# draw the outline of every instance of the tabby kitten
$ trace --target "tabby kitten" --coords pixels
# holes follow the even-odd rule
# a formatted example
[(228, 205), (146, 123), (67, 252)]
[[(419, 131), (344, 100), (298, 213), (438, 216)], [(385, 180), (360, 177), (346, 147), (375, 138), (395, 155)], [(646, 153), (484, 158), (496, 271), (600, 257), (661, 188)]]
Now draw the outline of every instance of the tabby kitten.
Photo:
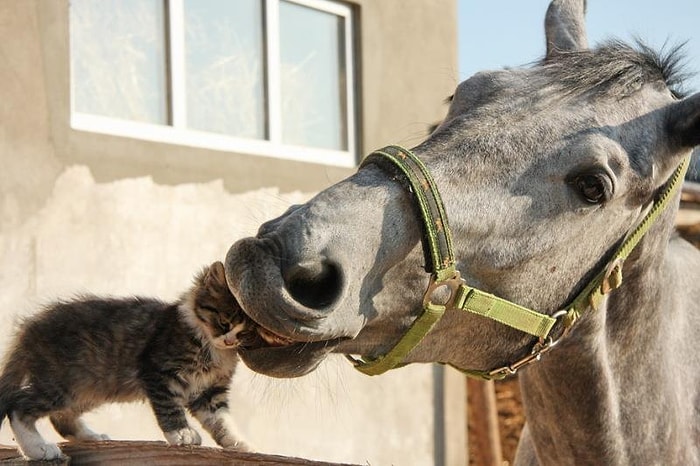
[(93, 432), (79, 417), (84, 413), (106, 402), (124, 402), (148, 399), (168, 443), (176, 445), (195, 445), (201, 443), (200, 435), (186, 422), (185, 408), (193, 415), (221, 447), (248, 450), (228, 424), (227, 391), (238, 360), (237, 347), (249, 341), (260, 341), (251, 321), (242, 311), (227, 288), (222, 262), (215, 262), (196, 277), (192, 288), (173, 304), (149, 298), (105, 298), (89, 297), (54, 304), (23, 323), (7, 355), (0, 381), (0, 423), (7, 415), (21, 452), (30, 459), (51, 459), (63, 456), (58, 446), (46, 442), (35, 428), (35, 421), (48, 415), (57, 432), (68, 440), (106, 440), (107, 436)]

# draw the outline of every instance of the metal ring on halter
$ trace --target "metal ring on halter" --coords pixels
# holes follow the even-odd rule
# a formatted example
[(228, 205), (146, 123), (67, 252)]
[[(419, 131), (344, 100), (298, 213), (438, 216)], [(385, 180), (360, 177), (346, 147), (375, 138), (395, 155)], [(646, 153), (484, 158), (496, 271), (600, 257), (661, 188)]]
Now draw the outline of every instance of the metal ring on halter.
[[(461, 278), (459, 271), (455, 271), (455, 275), (451, 278), (438, 281), (433, 274), (431, 278), (423, 298), (423, 305), (425, 309), (428, 306), (442, 306), (448, 309), (453, 309), (459, 288), (464, 282)], [(443, 290), (444, 289), (449, 290), (450, 294), (447, 299), (443, 299), (438, 302), (434, 302), (432, 299), (434, 294), (439, 290)]]

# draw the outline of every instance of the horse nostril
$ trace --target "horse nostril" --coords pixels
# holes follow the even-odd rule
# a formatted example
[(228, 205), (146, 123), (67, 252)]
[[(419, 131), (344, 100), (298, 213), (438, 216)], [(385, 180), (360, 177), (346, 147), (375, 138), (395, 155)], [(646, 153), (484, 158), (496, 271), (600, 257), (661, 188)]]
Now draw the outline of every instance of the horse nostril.
[(296, 264), (283, 271), (283, 278), (288, 291), (297, 302), (311, 309), (321, 309), (330, 305), (339, 297), (342, 287), (342, 279), (340, 270), (337, 265), (327, 261), (320, 262)]

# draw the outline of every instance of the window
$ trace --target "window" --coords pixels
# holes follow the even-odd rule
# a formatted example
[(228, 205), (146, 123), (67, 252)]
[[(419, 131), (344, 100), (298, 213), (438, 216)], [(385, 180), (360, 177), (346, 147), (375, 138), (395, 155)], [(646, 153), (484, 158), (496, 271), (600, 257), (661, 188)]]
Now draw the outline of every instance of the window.
[(352, 32), (352, 10), (344, 4), (326, 0), (71, 0), (70, 17), (72, 88), (72, 126), (77, 129), (194, 146), (348, 166), (355, 164), (355, 125)]

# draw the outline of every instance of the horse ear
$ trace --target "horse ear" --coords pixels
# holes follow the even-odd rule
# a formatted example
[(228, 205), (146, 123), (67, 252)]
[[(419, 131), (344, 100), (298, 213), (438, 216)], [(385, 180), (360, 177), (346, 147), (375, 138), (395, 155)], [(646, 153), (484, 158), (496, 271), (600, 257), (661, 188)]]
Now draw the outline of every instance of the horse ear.
[(666, 129), (671, 145), (676, 149), (689, 149), (694, 147), (700, 145), (700, 92), (673, 104), (668, 107), (666, 115)]
[(547, 11), (545, 19), (545, 30), (547, 51), (546, 58), (551, 58), (560, 52), (564, 52), (587, 49), (587, 42), (585, 24), (586, 0), (553, 0), (550, 4)]

